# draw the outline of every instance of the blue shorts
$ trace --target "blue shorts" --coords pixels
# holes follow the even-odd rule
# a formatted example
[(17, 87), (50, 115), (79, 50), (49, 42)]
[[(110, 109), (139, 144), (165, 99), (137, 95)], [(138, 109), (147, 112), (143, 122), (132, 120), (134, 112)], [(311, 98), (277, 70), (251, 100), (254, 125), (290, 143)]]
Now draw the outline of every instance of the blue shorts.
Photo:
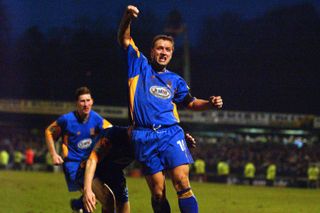
[(82, 171), (79, 171), (81, 162), (78, 162), (70, 161), (68, 162), (64, 162), (63, 167), (63, 169), (65, 177), (67, 184), (68, 189), (70, 192), (73, 191), (77, 191), (81, 189), (83, 184), (80, 186), (79, 182), (82, 182), (83, 183), (83, 177), (82, 176), (82, 180), (79, 181), (79, 177), (81, 177), (81, 174), (78, 173)]
[(171, 169), (184, 164), (189, 164), (193, 163), (193, 160), (185, 141), (184, 131), (179, 125), (173, 125), (175, 126), (166, 127), (155, 130), (148, 128), (140, 128), (140, 127), (133, 129), (132, 134), (132, 141), (134, 145), (136, 159), (143, 165), (143, 173), (146, 175), (151, 175), (164, 170)]

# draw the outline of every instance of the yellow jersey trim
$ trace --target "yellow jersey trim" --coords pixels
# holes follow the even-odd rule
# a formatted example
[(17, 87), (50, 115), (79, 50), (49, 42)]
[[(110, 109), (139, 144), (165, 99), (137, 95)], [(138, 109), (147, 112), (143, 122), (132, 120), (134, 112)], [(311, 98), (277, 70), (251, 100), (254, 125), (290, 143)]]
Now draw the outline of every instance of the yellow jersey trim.
[(139, 75), (136, 76), (132, 78), (129, 78), (128, 82), (129, 90), (129, 96), (130, 100), (128, 101), (130, 101), (129, 105), (130, 109), (131, 120), (133, 121), (134, 102), (135, 93), (136, 91), (137, 83), (139, 79)]

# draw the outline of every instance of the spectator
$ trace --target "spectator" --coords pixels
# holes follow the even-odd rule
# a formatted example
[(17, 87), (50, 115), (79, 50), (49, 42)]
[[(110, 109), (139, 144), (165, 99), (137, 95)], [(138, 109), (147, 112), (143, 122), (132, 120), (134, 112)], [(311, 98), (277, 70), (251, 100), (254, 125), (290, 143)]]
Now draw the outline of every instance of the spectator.
[(33, 167), (34, 163), (35, 154), (32, 148), (30, 147), (28, 147), (25, 152), (25, 170), (28, 171), (33, 171)]
[(228, 181), (228, 179), (230, 171), (229, 164), (225, 161), (219, 161), (217, 165), (218, 182), (225, 183), (229, 182)]
[(7, 169), (9, 162), (9, 152), (8, 154), (7, 150), (3, 149), (0, 153), (0, 169), (5, 169), (3, 170)]
[(206, 164), (204, 160), (200, 157), (195, 160), (194, 164), (196, 179), (199, 182), (205, 182), (206, 180)]
[(252, 162), (248, 161), (250, 162), (247, 162), (244, 168), (244, 176), (246, 181), (249, 185), (253, 185), (253, 182), (255, 178), (255, 174), (256, 170), (255, 166)]
[(318, 187), (319, 173), (319, 168), (314, 164), (310, 164), (309, 168), (308, 169), (308, 187), (311, 188), (316, 188)]
[(24, 157), (22, 152), (19, 150), (15, 150), (13, 154), (14, 160), (13, 165), (13, 169), (16, 170), (22, 170), (22, 165), (23, 157)]
[(276, 172), (277, 168), (275, 164), (274, 163), (270, 163), (267, 168), (266, 175), (266, 185), (269, 186), (273, 186), (274, 184), (274, 183), (276, 176)]

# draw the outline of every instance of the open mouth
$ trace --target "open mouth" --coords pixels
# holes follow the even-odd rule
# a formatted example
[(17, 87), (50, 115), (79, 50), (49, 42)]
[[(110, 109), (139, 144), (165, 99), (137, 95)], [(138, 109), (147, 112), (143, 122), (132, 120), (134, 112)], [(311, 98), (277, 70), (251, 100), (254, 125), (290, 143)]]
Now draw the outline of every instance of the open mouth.
[(167, 58), (168, 57), (163, 56), (159, 58), (159, 62), (166, 62)]

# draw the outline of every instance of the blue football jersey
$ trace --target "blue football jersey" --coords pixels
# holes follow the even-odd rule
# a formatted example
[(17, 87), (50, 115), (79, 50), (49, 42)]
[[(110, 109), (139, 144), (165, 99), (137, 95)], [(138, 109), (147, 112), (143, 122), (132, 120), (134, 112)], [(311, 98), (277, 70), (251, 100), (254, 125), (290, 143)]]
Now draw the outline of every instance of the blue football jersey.
[(85, 122), (81, 122), (77, 116), (76, 117), (76, 112), (71, 112), (63, 115), (58, 118), (56, 122), (60, 126), (61, 130), (62, 140), (63, 140), (62, 147), (64, 161), (75, 161), (80, 162), (83, 160), (87, 159), (91, 152), (95, 142), (94, 138), (104, 129), (112, 126), (111, 123), (101, 117), (100, 115), (93, 111), (91, 111), (88, 120)]
[(138, 49), (135, 45), (132, 39), (127, 49), (128, 75), (129, 97), (129, 107), (133, 124), (139, 127), (158, 127), (159, 125), (166, 126), (173, 125), (180, 122), (177, 110), (176, 104), (182, 103), (189, 92), (189, 88), (183, 78), (176, 74), (168, 70), (159, 73), (153, 70), (147, 59)]

